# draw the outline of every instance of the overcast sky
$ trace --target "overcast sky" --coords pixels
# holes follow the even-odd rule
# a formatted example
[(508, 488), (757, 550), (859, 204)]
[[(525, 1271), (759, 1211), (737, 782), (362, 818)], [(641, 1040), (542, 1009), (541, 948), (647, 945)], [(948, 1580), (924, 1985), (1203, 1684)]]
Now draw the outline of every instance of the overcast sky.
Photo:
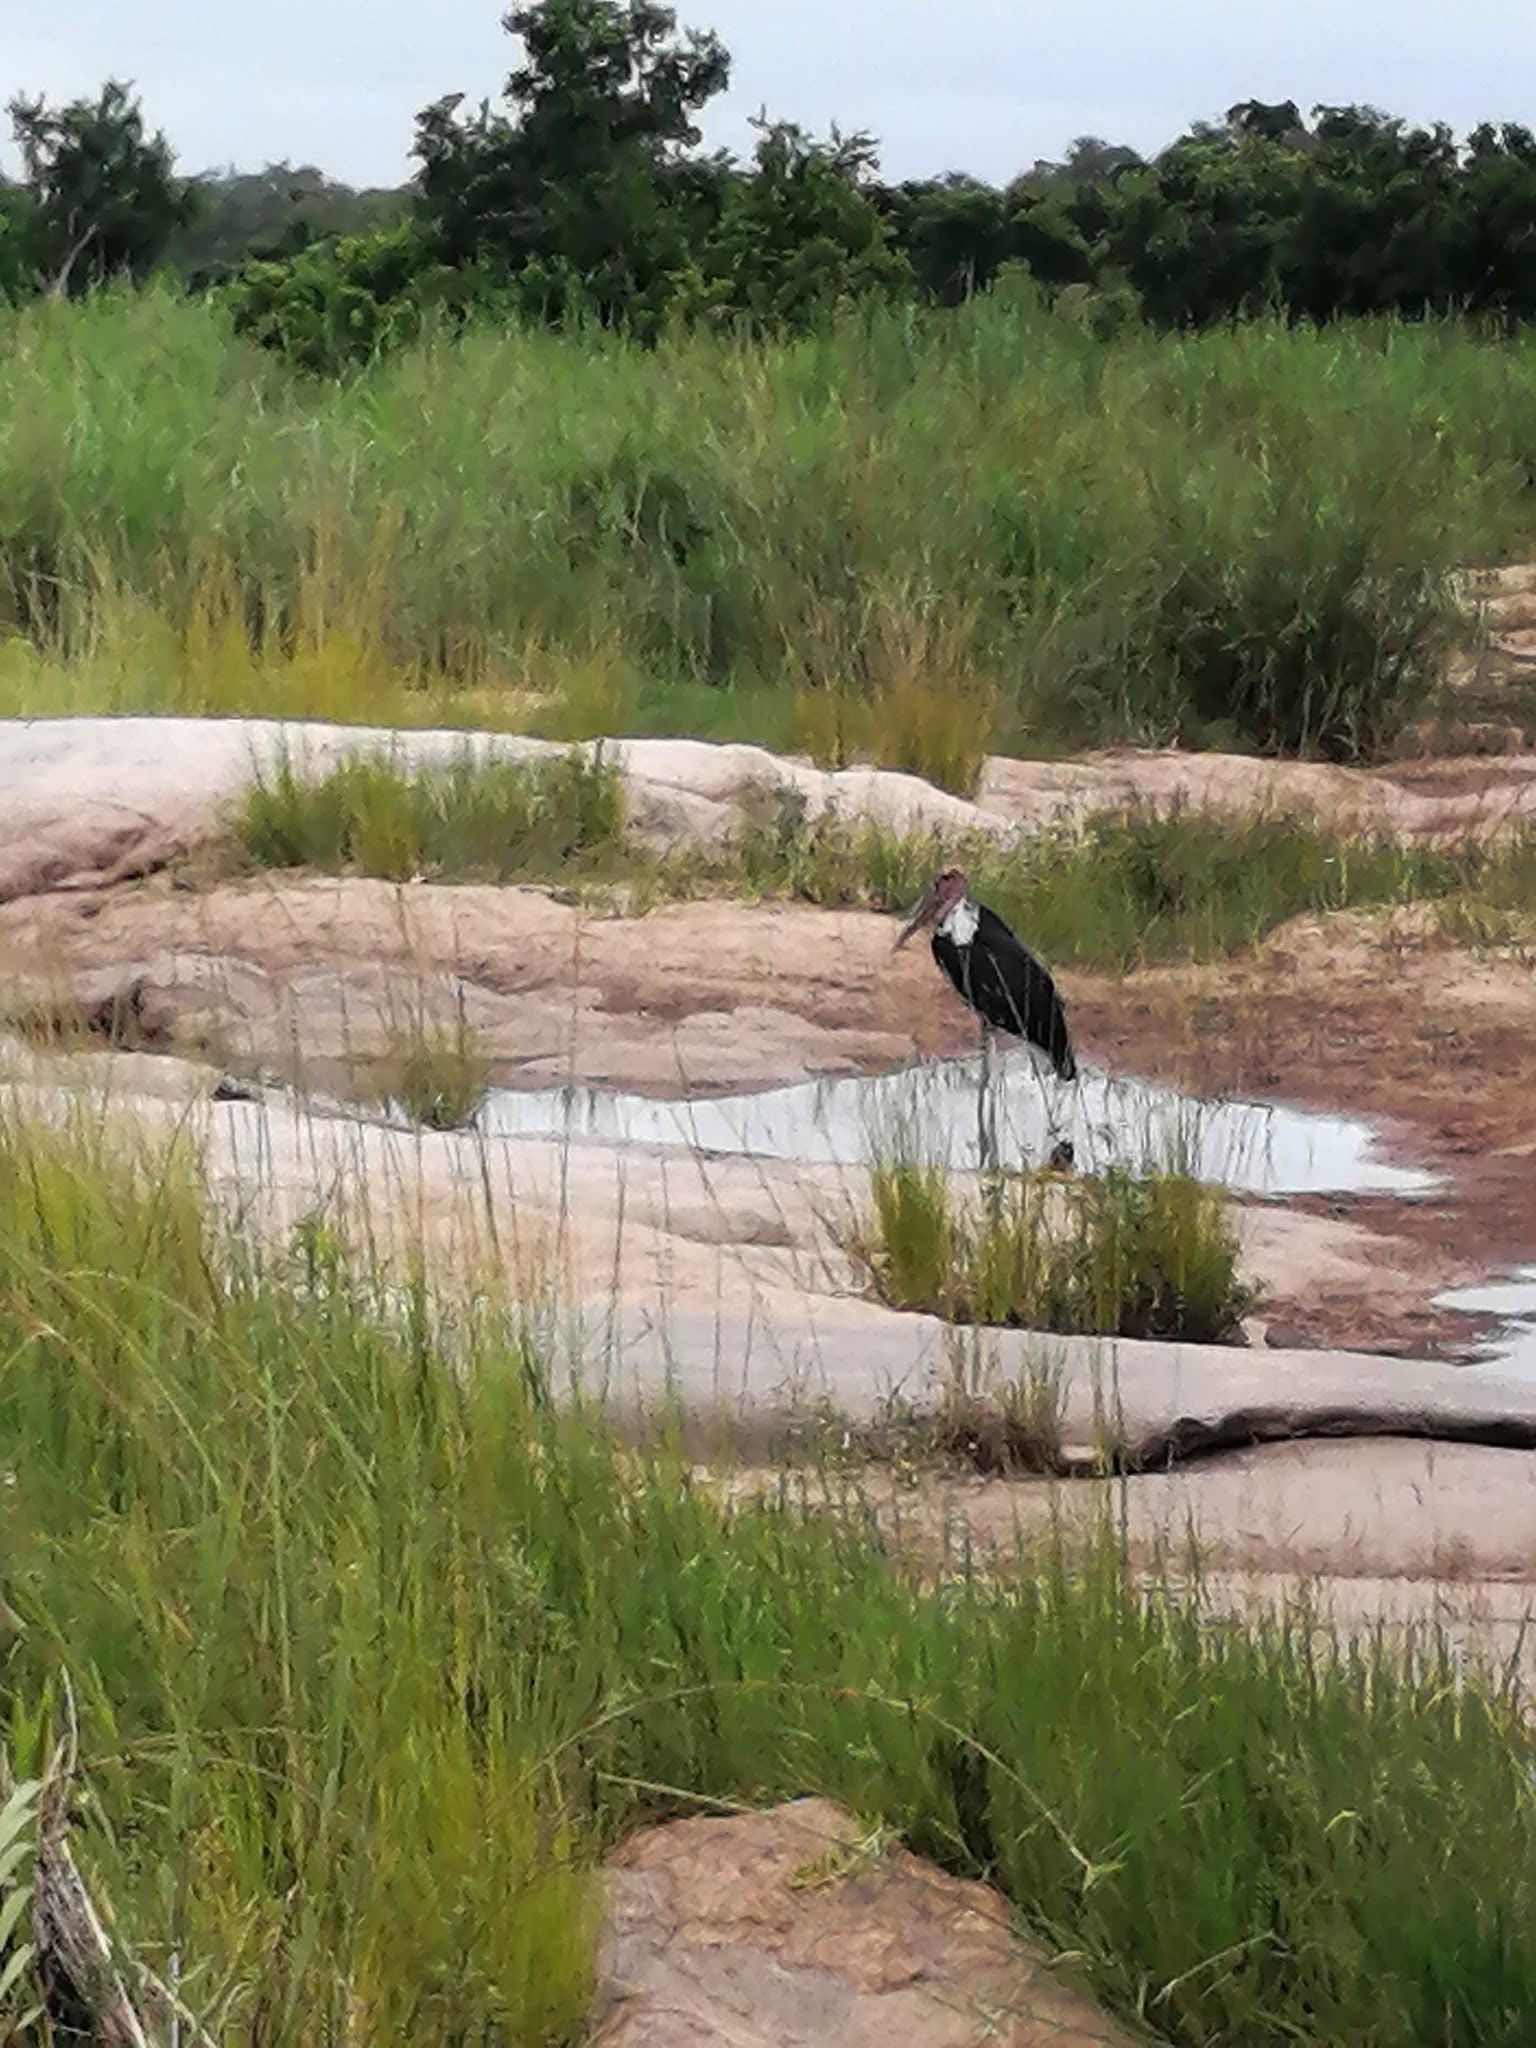
[[(1530, 0), (1010, 0), (704, 0), (677, 9), (684, 24), (716, 28), (734, 57), (732, 89), (709, 118), (708, 141), (743, 151), (751, 140), (747, 118), (761, 106), (818, 130), (866, 128), (880, 137), (885, 173), (896, 178), (962, 169), (998, 181), (1089, 132), (1148, 151), (1240, 98), (1372, 103), (1419, 120), (1445, 118), (1460, 130), (1483, 118), (1536, 122), (1536, 45)], [(184, 170), (308, 161), (353, 184), (395, 183), (407, 175), (413, 113), (447, 91), (497, 95), (515, 47), (499, 28), (499, 0), (0, 0), (5, 92), (74, 98), (114, 75), (134, 80), (152, 124), (166, 129)]]

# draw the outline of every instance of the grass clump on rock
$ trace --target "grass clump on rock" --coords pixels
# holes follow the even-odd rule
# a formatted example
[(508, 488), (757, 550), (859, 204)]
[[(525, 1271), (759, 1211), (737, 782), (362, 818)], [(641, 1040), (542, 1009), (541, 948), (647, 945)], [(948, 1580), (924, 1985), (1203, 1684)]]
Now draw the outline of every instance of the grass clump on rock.
[(394, 1105), (416, 1124), (432, 1130), (453, 1131), (471, 1123), (489, 1085), (492, 1065), (460, 1005), (449, 1017), (431, 1010), (424, 998), (410, 1005), (407, 1014), (392, 1020), (389, 1047), (374, 1069), (374, 1091), (386, 1106)]
[(1526, 901), (1536, 857), (1530, 832), (1445, 845), (1333, 830), (1289, 814), (1234, 817), (1198, 808), (1106, 812), (1000, 841), (979, 835), (964, 842), (825, 815), (811, 819), (796, 793), (745, 806), (741, 828), (726, 851), (708, 855), (686, 847), (662, 857), (626, 838), (622, 776), (601, 754), (573, 748), (526, 761), (464, 753), (440, 766), (405, 767), (385, 757), (361, 754), (311, 778), (286, 761), (246, 791), (236, 818), (239, 842), (258, 866), (301, 865), (403, 879), (419, 874), (439, 881), (628, 881), (636, 904), (704, 894), (795, 899), (822, 905), (904, 910), (936, 869), (956, 859), (966, 866), (976, 891), (1050, 959), (1116, 967), (1180, 958), (1213, 959), (1251, 945), (1294, 915), (1425, 901), (1513, 905)]
[(1221, 1193), (1178, 1171), (1135, 1176), (1118, 1169), (1066, 1181), (1051, 1175), (1022, 1175), (985, 1187), (973, 1202), (958, 1201), (948, 1169), (902, 1162), (882, 1164), (871, 1171), (871, 1213), (852, 1243), (879, 1297), (896, 1307), (925, 1310), (955, 1322), (1213, 1343), (1235, 1338), (1250, 1298), (1239, 1274), (1239, 1246)]
[(246, 791), (236, 822), (245, 852), (260, 866), (305, 865), (328, 870), (347, 869), (398, 880), (427, 875), (433, 879), (500, 882), (558, 874), (614, 860), (623, 847), (624, 806), (621, 777), (601, 756), (573, 748), (530, 760), (481, 759), (466, 751), (444, 765), (404, 769), (386, 758), (363, 755), (343, 760), (321, 776), (308, 777), (285, 758), (270, 777), (260, 778)]

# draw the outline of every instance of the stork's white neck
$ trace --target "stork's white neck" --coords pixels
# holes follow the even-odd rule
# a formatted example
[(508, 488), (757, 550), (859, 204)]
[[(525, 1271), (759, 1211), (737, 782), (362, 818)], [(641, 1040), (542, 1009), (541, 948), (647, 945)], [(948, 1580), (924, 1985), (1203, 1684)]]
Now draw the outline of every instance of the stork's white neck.
[(936, 928), (938, 932), (957, 946), (966, 947), (974, 940), (979, 922), (979, 908), (967, 895), (963, 895), (938, 923)]

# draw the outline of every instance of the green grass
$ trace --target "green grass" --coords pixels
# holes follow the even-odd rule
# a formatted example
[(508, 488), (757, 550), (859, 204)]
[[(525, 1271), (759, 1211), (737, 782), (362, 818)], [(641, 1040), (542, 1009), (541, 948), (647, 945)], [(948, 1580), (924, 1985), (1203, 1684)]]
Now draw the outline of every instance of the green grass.
[(911, 907), (935, 872), (954, 861), (965, 867), (972, 889), (1049, 962), (1121, 970), (1179, 960), (1212, 961), (1242, 951), (1297, 916), (1433, 904), (1446, 935), (1482, 946), (1531, 935), (1530, 907), (1536, 902), (1536, 833), (1519, 827), (1488, 838), (1432, 843), (1326, 829), (1294, 815), (1229, 816), (1195, 809), (1098, 813), (1084, 821), (999, 840), (897, 834), (876, 823), (846, 825), (833, 818), (810, 822), (791, 804), (774, 820), (749, 822), (727, 859), (714, 865), (687, 862), (652, 883), (654, 890), (709, 890), (901, 913)]
[(431, 1008), (424, 993), (407, 1003), (405, 1015), (392, 1019), (391, 1044), (372, 1074), (376, 1096), (387, 1106), (395, 1106), (417, 1124), (440, 1132), (462, 1128), (471, 1122), (482, 1101), (490, 1080), (491, 1064), (459, 1003), (448, 1018)]
[(384, 759), (359, 758), (311, 780), (289, 764), (248, 792), (235, 820), (240, 846), (259, 866), (305, 865), (401, 878), (420, 873), (440, 881), (509, 880), (625, 885), (633, 909), (692, 895), (721, 894), (899, 911), (910, 907), (934, 872), (954, 859), (965, 863), (974, 890), (1051, 962), (1123, 969), (1176, 959), (1211, 960), (1253, 945), (1293, 916), (1424, 902), (1437, 904), (1446, 933), (1486, 945), (1518, 932), (1536, 896), (1536, 834), (1512, 831), (1492, 840), (1431, 844), (1328, 831), (1291, 815), (1234, 819), (1195, 809), (1098, 814), (1079, 826), (1053, 828), (1000, 843), (984, 836), (960, 842), (805, 815), (803, 804), (785, 799), (747, 810), (731, 848), (715, 856), (684, 848), (662, 857), (625, 840), (621, 778), (597, 757), (572, 750), (536, 764), (478, 761), (467, 754), (442, 769), (404, 772)]
[(613, 860), (623, 848), (623, 787), (615, 769), (575, 748), (529, 763), (476, 759), (466, 752), (439, 769), (402, 771), (383, 757), (356, 756), (317, 777), (306, 776), (289, 758), (245, 791), (236, 825), (243, 848), (258, 865), (345, 869), (400, 880), (419, 875), (442, 879), (506, 882), (531, 876), (567, 876)]
[(859, 1512), (807, 1520), (788, 1503), (724, 1506), (665, 1451), (624, 1452), (590, 1416), (553, 1414), (541, 1398), (548, 1362), (519, 1318), (410, 1289), (393, 1307), (344, 1261), (320, 1217), (266, 1261), (210, 1223), (186, 1148), (129, 1149), (91, 1124), (47, 1132), (0, 1109), (0, 1739), (22, 1779), (46, 1753), (66, 1668), (79, 1702), (82, 1750), (75, 1850), (121, 1941), (162, 1975), (176, 1952), (186, 1997), (219, 2041), (301, 2045), (499, 2041), (535, 2048), (576, 2038), (591, 1966), (593, 1858), (634, 1821), (707, 1801), (826, 1791), (953, 1868), (987, 1873), (1108, 1998), (1178, 2044), (1518, 2048), (1536, 2002), (1533, 1740), (1514, 1700), (1432, 1648), (1412, 1670), (1378, 1637), (1335, 1647), (1295, 1614), (1247, 1632), (1168, 1594), (1139, 1595), (1108, 1544), (1080, 1559), (1052, 1549), (1022, 1572), (989, 1578), (958, 1556), (932, 1586), (883, 1553)]
[(1179, 959), (1212, 960), (1252, 946), (1292, 917), (1414, 903), (1516, 898), (1536, 882), (1536, 836), (1516, 833), (1496, 841), (1440, 845), (1334, 832), (1293, 817), (1230, 819), (1206, 812), (1100, 814), (1080, 828), (1050, 833), (1005, 849), (975, 848), (970, 867), (973, 888), (1050, 960), (1121, 968)]
[(892, 1160), (871, 1170), (871, 1211), (849, 1240), (879, 1297), (895, 1307), (925, 1310), (953, 1321), (1127, 1337), (1219, 1342), (1233, 1338), (1250, 1301), (1238, 1274), (1239, 1248), (1221, 1193), (1178, 1171), (1135, 1176), (1119, 1170), (1062, 1181), (1050, 1175), (1013, 1176), (969, 1205), (958, 1200), (946, 1169)]
[(984, 743), (1046, 751), (1092, 739), (1187, 740), (1354, 755), (1383, 746), (1432, 699), (1451, 618), (1446, 573), (1527, 541), (1536, 468), (1536, 343), (1432, 321), (1098, 339), (1002, 292), (953, 312), (870, 314), (817, 338), (760, 345), (695, 334), (642, 350), (606, 336), (501, 331), (427, 340), (336, 384), (301, 377), (233, 335), (218, 309), (163, 293), (105, 293), (87, 303), (0, 310), (0, 635), (0, 710), (282, 710), (378, 721), (487, 723), (571, 736), (634, 728), (811, 743), (827, 759), (865, 751), (963, 786)]

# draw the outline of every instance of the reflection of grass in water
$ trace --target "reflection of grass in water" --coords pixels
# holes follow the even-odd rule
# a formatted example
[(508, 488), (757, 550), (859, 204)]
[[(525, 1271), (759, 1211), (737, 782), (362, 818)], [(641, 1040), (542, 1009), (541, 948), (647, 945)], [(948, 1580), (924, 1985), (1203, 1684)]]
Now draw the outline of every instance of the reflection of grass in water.
[(550, 1364), (504, 1301), (454, 1307), (414, 1280), (393, 1306), (322, 1225), (268, 1256), (210, 1224), (187, 1150), (114, 1145), (91, 1123), (47, 1133), (0, 1109), (0, 1424), (7, 1763), (25, 1778), (51, 1746), (61, 1664), (75, 1678), (85, 1772), (74, 1850), (126, 1954), (182, 1957), (182, 1992), (215, 2037), (302, 2048), (321, 2042), (550, 2042), (576, 2037), (587, 2005), (597, 1853), (638, 1821), (708, 1802), (825, 1791), (959, 1870), (988, 1875), (1051, 1944), (1072, 1949), (1096, 1990), (1182, 2044), (1524, 2042), (1536, 1994), (1536, 1868), (1530, 1855), (1532, 1744), (1517, 1701), (1434, 1646), (1415, 1672), (1379, 1631), (1342, 1650), (1299, 1608), (1252, 1632), (1134, 1578), (1108, 1534), (1084, 1556), (1052, 1546), (997, 1574), (951, 1552), (931, 1588), (873, 1537), (860, 1500), (807, 1519), (785, 1501), (726, 1507), (667, 1448), (625, 1449), (588, 1413), (557, 1414), (540, 1398)]
[[(1206, 1156), (1215, 1104), (1113, 1076), (1085, 1073), (1077, 1087), (1063, 1087), (1026, 1053), (994, 1047), (987, 1085), (988, 1112), (996, 1130), (1001, 1162), (1044, 1163), (1056, 1137), (1072, 1135), (1079, 1168), (1112, 1166), (1137, 1175), (1180, 1174), (1203, 1179), (1221, 1179)], [(862, 1159), (951, 1168), (982, 1164), (977, 1155), (981, 1075), (977, 1061), (925, 1060), (885, 1077), (838, 1086), (860, 1090), (859, 1126)], [(1266, 1140), (1238, 1129), (1221, 1162), (1234, 1171)]]
[(394, 1031), (394, 1043), (378, 1065), (375, 1077), (377, 1092), (385, 1102), (397, 1104), (413, 1122), (434, 1130), (450, 1131), (470, 1122), (486, 1092), (490, 1065), (460, 1006), (454, 1018), (446, 1020), (428, 1012), (424, 1003)]
[(924, 1061), (873, 1084), (873, 1099), (861, 1102), (859, 1120), (863, 1159), (889, 1159), (930, 1166), (949, 1164), (948, 1147), (937, 1139), (938, 1118), (934, 1111), (954, 1088), (957, 1069)]
[(1049, 1175), (1018, 1176), (984, 1185), (979, 1201), (959, 1203), (944, 1168), (894, 1162), (871, 1170), (872, 1214), (851, 1242), (879, 1296), (894, 1306), (927, 1310), (952, 1320), (1071, 1332), (1218, 1342), (1233, 1336), (1248, 1305), (1248, 1292), (1238, 1277), (1239, 1247), (1220, 1193), (1177, 1171), (1137, 1177), (1115, 1167), (1098, 1176), (1063, 1181)]

